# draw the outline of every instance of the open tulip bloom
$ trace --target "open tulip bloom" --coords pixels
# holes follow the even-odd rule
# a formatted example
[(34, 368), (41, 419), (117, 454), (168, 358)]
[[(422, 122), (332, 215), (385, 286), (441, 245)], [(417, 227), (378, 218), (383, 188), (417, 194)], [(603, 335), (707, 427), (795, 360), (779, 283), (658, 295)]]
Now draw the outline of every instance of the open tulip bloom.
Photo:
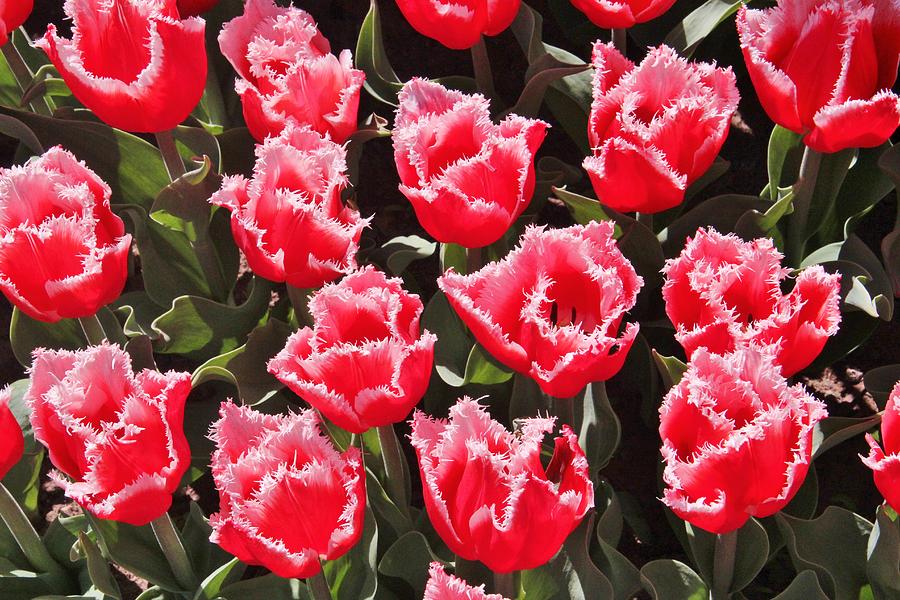
[(107, 124), (127, 131), (155, 133), (172, 129), (184, 120), (200, 101), (206, 83), (207, 63), (204, 33), (206, 23), (199, 18), (180, 19), (175, 0), (66, 0), (64, 6), (67, 16), (73, 20), (73, 36), (71, 40), (59, 37), (53, 24), (49, 25), (46, 35), (35, 44), (45, 51), (75, 97)]
[(311, 409), (288, 415), (267, 415), (229, 402), (221, 404), (220, 418), (212, 427), (211, 436), (217, 447), (212, 459), (212, 472), (220, 497), (220, 511), (209, 518), (213, 531), (211, 540), (247, 564), (262, 565), (284, 578), (307, 578), (321, 572), (320, 560), (339, 558), (359, 541), (362, 534), (365, 509), (365, 473), (359, 448), (351, 447), (341, 455), (320, 431), (318, 416)]
[(751, 10), (744, 5), (738, 13), (737, 26), (747, 67), (760, 101), (772, 121), (803, 136), (808, 148), (821, 152), (834, 152), (851, 147), (873, 147), (884, 143), (900, 125), (900, 98), (889, 90), (896, 80), (900, 61), (900, 9), (896, 0), (779, 0), (776, 7), (763, 10)]
[(40, 321), (55, 322), (65, 318), (89, 317), (120, 296), (126, 280), (131, 236), (126, 234), (123, 221), (110, 210), (110, 187), (71, 154), (60, 147), (55, 147), (24, 165), (0, 170), (0, 289), (12, 303), (29, 316)]
[(433, 364), (434, 333), (420, 332), (419, 320), (424, 307), (418, 297), (403, 290), (400, 279), (387, 279), (382, 272), (367, 267), (344, 278), (341, 282), (325, 286), (310, 299), (309, 308), (315, 323), (314, 328), (306, 327), (290, 336), (285, 347), (268, 365), (270, 372), (337, 425), (353, 433), (362, 433), (371, 428), (403, 421), (427, 390)]
[(780, 286), (791, 270), (781, 267), (782, 255), (776, 250), (770, 237), (745, 242), (733, 234), (723, 235), (712, 229), (700, 228), (693, 238), (689, 238), (680, 256), (667, 262), (664, 268), (666, 280), (662, 291), (667, 314), (676, 328), (676, 337), (690, 359), (700, 346), (716, 353), (725, 353), (747, 343), (768, 344), (773, 346), (776, 360), (785, 376), (791, 376), (809, 365), (820, 353), (829, 337), (837, 333), (840, 322), (840, 274), (829, 274), (818, 264), (805, 268), (796, 276), (791, 292), (784, 295)]
[(883, 449), (869, 433), (865, 436), (870, 447), (870, 451), (867, 457), (863, 457), (864, 464), (873, 470), (873, 475), (876, 486), (889, 505), (896, 511), (900, 510), (900, 382), (896, 383), (890, 394), (883, 413), (880, 431)]
[(479, 342), (499, 361), (518, 372), (529, 374), (546, 394), (561, 398), (573, 397), (592, 381), (605, 381), (619, 371), (639, 330), (638, 323), (628, 323), (620, 335), (619, 329), (625, 313), (633, 307), (643, 281), (618, 248), (613, 238), (614, 224), (606, 221), (562, 229), (528, 228), (517, 247), (503, 259), (465, 277), (449, 269), (438, 281), (448, 300)]
[(810, 396), (801, 384), (789, 387), (768, 349), (744, 346), (731, 353), (717, 356), (702, 348), (695, 352), (681, 381), (668, 392), (659, 410), (663, 458), (666, 464), (663, 477), (667, 486), (662, 501), (681, 518), (709, 532), (723, 534), (739, 529), (750, 517), (767, 517), (782, 509), (796, 493), (805, 478), (811, 460), (813, 427), (827, 415), (824, 404)]
[(560, 437), (554, 438), (554, 454), (546, 469), (541, 463), (541, 442), (554, 428), (555, 418), (522, 418), (518, 434), (512, 434), (496, 421), (474, 400), (464, 398), (451, 408), (449, 420), (435, 420), (417, 411), (413, 417), (411, 440), (418, 457), (426, 508), (431, 522), (442, 539), (454, 553), (467, 560), (478, 560), (497, 573), (536, 568), (550, 560), (594, 503), (594, 493), (585, 456), (569, 426), (563, 424)]
[(548, 125), (542, 121), (510, 115), (498, 125), (491, 121), (488, 100), (480, 95), (468, 95), (446, 88), (435, 82), (413, 78), (401, 90), (393, 135), (395, 160), (401, 181), (400, 190), (411, 202), (422, 227), (437, 241), (459, 244), (468, 248), (481, 248), (500, 239), (531, 201), (535, 186), (534, 157), (545, 137)]
[(593, 98), (587, 135), (594, 153), (582, 162), (601, 203), (619, 211), (660, 212), (682, 203), (688, 185), (704, 174), (714, 161), (728, 134), (730, 121), (738, 105), (739, 96), (731, 70), (718, 68), (713, 64), (687, 62), (668, 46), (653, 47), (637, 67), (610, 44), (597, 42), (594, 47), (592, 64), (594, 68)]
[(344, 142), (356, 129), (359, 97), (365, 77), (363, 72), (353, 68), (351, 51), (345, 50), (338, 56), (331, 54), (329, 42), (318, 30), (315, 22), (307, 12), (295, 7), (280, 8), (271, 0), (247, 0), (243, 14), (225, 24), (219, 36), (220, 49), (239, 75), (235, 88), (242, 101), (244, 118), (253, 136), (261, 142), (268, 136), (277, 136), (290, 121), (307, 125), (321, 134), (327, 134), (337, 142)]
[(136, 525), (144, 525), (166, 513), (183, 474), (190, 465), (190, 450), (183, 429), (184, 405), (191, 388), (191, 374), (171, 371), (166, 373), (148, 370), (133, 374), (129, 355), (115, 345), (104, 344), (75, 352), (39, 349), (35, 351), (27, 395), (35, 438), (47, 447), (52, 464), (63, 473), (53, 476), (68, 495), (95, 516)]

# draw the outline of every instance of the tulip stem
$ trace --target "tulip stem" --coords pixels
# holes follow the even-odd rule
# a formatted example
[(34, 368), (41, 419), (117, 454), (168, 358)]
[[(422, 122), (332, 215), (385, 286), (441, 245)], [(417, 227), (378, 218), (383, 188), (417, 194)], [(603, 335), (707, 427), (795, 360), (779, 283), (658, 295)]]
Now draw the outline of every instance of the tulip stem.
[(548, 396), (549, 404), (558, 420), (558, 425), (566, 424), (574, 427), (574, 399), (570, 397), (568, 398), (559, 398), (552, 396)]
[(474, 73), (477, 87), (486, 97), (490, 99), (496, 97), (496, 91), (494, 85), (494, 81), (489, 57), (483, 36), (481, 36), (471, 50)]
[(466, 248), (466, 273), (469, 275), (479, 270), (482, 266), (482, 248)]
[(5, 486), (0, 482), (0, 516), (25, 556), (36, 572), (45, 573), (62, 573), (62, 568), (51, 556), (19, 504)]
[(711, 596), (711, 600), (727, 600), (732, 582), (734, 573), (737, 544), (738, 530), (722, 534), (718, 534), (716, 538), (713, 571), (713, 584)]
[(515, 572), (504, 573), (494, 572), (494, 592), (502, 596), (507, 599), (514, 599), (518, 597), (515, 587)]
[(167, 512), (150, 523), (159, 545), (172, 569), (178, 583), (184, 590), (192, 591), (196, 588), (197, 580), (190, 561), (179, 534)]
[(86, 339), (89, 345), (93, 346), (102, 344), (107, 338), (105, 331), (98, 317), (95, 313), (94, 315), (82, 317), (78, 319)]
[(626, 55), (627, 43), (627, 30), (623, 28), (614, 28), (610, 30), (611, 32), (611, 39), (615, 48), (624, 56)]
[(159, 150), (165, 164), (170, 180), (174, 181), (186, 173), (184, 163), (178, 151), (172, 130), (168, 130), (159, 132), (155, 134)]
[(408, 510), (409, 500), (406, 488), (406, 476), (404, 466), (404, 458), (397, 435), (392, 425), (376, 427), (377, 431), (384, 465), (388, 494), (403, 514), (408, 516)]
[(807, 238), (806, 231), (817, 178), (823, 157), (821, 153), (806, 147), (802, 159), (799, 176), (793, 187), (793, 211), (790, 217), (787, 244), (787, 257), (791, 265), (799, 266), (804, 257)]
[(316, 574), (307, 578), (307, 586), (313, 600), (334, 600), (322, 570), (320, 569)]
[[(34, 80), (34, 75), (13, 43), (10, 35), (10, 40), (2, 46), (2, 53), (20, 89), (24, 93)], [(50, 106), (45, 97), (42, 96), (34, 100), (29, 104), (36, 113), (48, 116), (52, 115), (52, 111)]]

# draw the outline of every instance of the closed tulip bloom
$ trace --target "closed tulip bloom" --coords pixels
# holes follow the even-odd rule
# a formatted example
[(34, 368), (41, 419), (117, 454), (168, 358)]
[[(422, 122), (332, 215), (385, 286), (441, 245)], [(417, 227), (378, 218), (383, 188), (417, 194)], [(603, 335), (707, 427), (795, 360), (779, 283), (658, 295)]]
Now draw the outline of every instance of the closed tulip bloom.
[(362, 433), (368, 429), (392, 424), (403, 420), (422, 397), (427, 389), (433, 364), (433, 347), (437, 338), (434, 334), (420, 331), (419, 319), (424, 308), (418, 296), (404, 291), (398, 278), (387, 279), (384, 274), (370, 266), (347, 276), (338, 283), (325, 286), (310, 299), (309, 308), (315, 324), (297, 331), (288, 339), (285, 347), (268, 365), (269, 371), (338, 426), (353, 433)]
[(617, 247), (613, 235), (614, 227), (611, 222), (592, 222), (585, 226), (575, 226), (563, 229), (528, 228), (517, 247), (503, 259), (465, 277), (449, 270), (437, 281), (449, 302), (482, 345), (498, 360), (516, 371), (530, 375), (547, 395), (563, 398), (574, 396), (590, 382), (607, 380), (620, 370), (639, 329), (638, 323), (629, 323), (620, 335), (619, 328), (625, 313), (633, 307), (643, 281)]
[(24, 165), (0, 170), (0, 289), (11, 302), (32, 318), (47, 322), (93, 315), (102, 307), (119, 297), (127, 277), (127, 266), (131, 237), (125, 233), (124, 222), (110, 210), (111, 189), (98, 176), (61, 147), (55, 147)]
[(424, 595), (423, 600), (508, 600), (498, 594), (486, 594), (483, 585), (476, 587), (468, 585), (464, 580), (447, 574), (440, 562), (431, 562), (429, 569), (429, 576)]
[(805, 144), (813, 150), (829, 153), (852, 147), (875, 147), (885, 142), (900, 125), (900, 98), (889, 90), (896, 80), (900, 58), (900, 3), (896, 0), (779, 0), (777, 6), (763, 10), (750, 10), (744, 5), (737, 15), (737, 26), (747, 68), (762, 105), (772, 120), (791, 131), (803, 135)]
[(268, 136), (277, 136), (289, 121), (307, 125), (321, 134), (327, 134), (338, 143), (343, 142), (356, 130), (359, 97), (365, 77), (363, 72), (353, 68), (351, 51), (343, 50), (338, 57), (332, 54), (328, 40), (318, 31), (315, 21), (307, 12), (295, 7), (280, 8), (271, 0), (247, 0), (243, 14), (225, 24), (218, 38), (221, 50), (240, 76), (234, 86), (242, 101), (244, 118), (251, 133), (260, 143)]
[(46, 52), (76, 98), (107, 124), (127, 131), (156, 133), (174, 128), (185, 119), (200, 101), (206, 83), (207, 63), (204, 34), (205, 22), (198, 18), (180, 19), (175, 0), (65, 0), (64, 10), (73, 23), (73, 36), (71, 40), (58, 37), (55, 25), (50, 24), (44, 38), (34, 43)]
[(24, 450), (24, 437), (21, 427), (9, 407), (9, 403), (11, 396), (11, 388), (7, 386), (0, 390), (0, 479), (6, 476), (9, 471), (22, 457)]
[(665, 488), (663, 502), (681, 518), (706, 531), (721, 534), (738, 529), (751, 517), (767, 517), (779, 511), (793, 498), (806, 476), (811, 458), (813, 429), (816, 423), (827, 416), (825, 405), (809, 395), (801, 384), (789, 387), (768, 351), (745, 346), (727, 355), (713, 354), (702, 348), (695, 353), (681, 381), (670, 390), (659, 409)]
[(730, 121), (738, 105), (739, 97), (732, 70), (718, 68), (713, 64), (688, 62), (667, 46), (652, 47), (640, 65), (635, 66), (611, 45), (597, 42), (594, 47), (592, 64), (594, 68), (593, 97), (588, 134), (593, 153), (583, 161), (600, 202), (618, 211), (660, 212), (682, 203), (688, 186), (707, 171), (714, 161), (728, 134)]
[(585, 14), (589, 20), (599, 27), (607, 29), (624, 29), (653, 19), (663, 14), (674, 4), (675, 0), (571, 0), (573, 6)]
[(184, 405), (191, 388), (191, 374), (171, 371), (166, 373), (148, 370), (133, 374), (129, 355), (117, 346), (104, 343), (75, 352), (38, 349), (34, 353), (27, 398), (36, 439), (47, 447), (52, 464), (67, 477), (56, 473), (54, 477), (70, 497), (95, 516), (136, 525), (144, 525), (164, 514), (171, 504), (171, 496), (190, 464), (190, 451), (183, 429)]
[(357, 268), (355, 258), (361, 233), (368, 223), (357, 211), (343, 204), (340, 191), (347, 186), (345, 149), (308, 128), (288, 125), (279, 136), (270, 138), (256, 148), (256, 163), (252, 180), (239, 176), (225, 177), (221, 189), (210, 198), (210, 203), (231, 209), (232, 231), (235, 241), (244, 254), (251, 269), (264, 278), (302, 288), (317, 287)]
[(705, 347), (715, 353), (724, 353), (749, 343), (772, 345), (783, 374), (788, 377), (808, 366), (822, 350), (828, 338), (838, 332), (840, 321), (840, 274), (829, 274), (819, 265), (804, 268), (794, 279), (792, 291), (783, 294), (781, 284), (792, 270), (781, 266), (782, 255), (775, 248), (771, 239), (763, 238), (745, 242), (733, 234), (722, 235), (714, 230), (700, 228), (693, 238), (689, 238), (680, 256), (667, 262), (663, 270), (666, 277), (662, 292), (667, 314), (676, 328), (676, 337), (690, 359), (699, 347)]
[(862, 457), (864, 464), (873, 470), (874, 481), (879, 491), (887, 502), (895, 511), (900, 510), (900, 382), (897, 382), (891, 392), (883, 413), (881, 425), (881, 447), (870, 434), (865, 435), (870, 448), (868, 457)]
[(469, 248), (483, 247), (499, 240), (530, 203), (535, 187), (534, 157), (545, 137), (548, 125), (542, 121), (510, 115), (498, 125), (491, 121), (488, 101), (481, 95), (469, 95), (447, 89), (435, 82), (414, 78), (406, 84), (400, 94), (393, 136), (395, 159), (401, 181), (400, 191), (409, 199), (423, 228), (437, 241), (456, 243)]
[(297, 414), (267, 415), (229, 402), (222, 403), (219, 420), (212, 425), (211, 436), (217, 448), (212, 457), (211, 469), (220, 497), (220, 511), (210, 517), (211, 540), (247, 564), (263, 566), (283, 578), (306, 578), (321, 572), (320, 561), (339, 558), (357, 543), (362, 535), (366, 501), (365, 474), (360, 450), (352, 445), (342, 455), (320, 430), (318, 417), (313, 410), (304, 410)]
[(7, 43), (12, 31), (24, 24), (33, 9), (33, 0), (0, 0), (0, 45), (4, 45)]
[(519, 430), (515, 435), (492, 419), (476, 401), (464, 397), (450, 409), (449, 421), (435, 420), (417, 411), (412, 422), (411, 442), (417, 453), (427, 513), (437, 533), (454, 553), (467, 560), (479, 560), (493, 571), (502, 573), (535, 568), (549, 561), (559, 550), (564, 541), (594, 504), (594, 493), (588, 470), (588, 463), (575, 435), (567, 425), (562, 426), (561, 435), (555, 438), (553, 455), (546, 469), (541, 462), (541, 444), (545, 435), (554, 429), (555, 418), (530, 418), (521, 420)]
[(437, 41), (448, 48), (459, 50), (471, 48), (483, 35), (490, 36), (497, 35), (509, 27), (517, 14), (521, 4), (520, 0), (397, 0), (397, 4), (403, 14), (412, 27), (421, 34)]
[(188, 17), (197, 16), (212, 9), (218, 4), (219, 0), (177, 0), (177, 6), (179, 13), (182, 18)]

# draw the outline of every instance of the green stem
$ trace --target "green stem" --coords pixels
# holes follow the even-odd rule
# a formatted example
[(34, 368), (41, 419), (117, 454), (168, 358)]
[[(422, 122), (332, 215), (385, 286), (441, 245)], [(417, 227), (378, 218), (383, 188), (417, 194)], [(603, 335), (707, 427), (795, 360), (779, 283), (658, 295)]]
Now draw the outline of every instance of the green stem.
[(388, 494), (403, 514), (408, 515), (409, 500), (405, 484), (406, 480), (405, 471), (403, 467), (404, 459), (400, 444), (393, 426), (387, 425), (376, 428), (378, 435), (385, 471)]
[(89, 345), (98, 345), (107, 340), (107, 337), (103, 327), (99, 319), (96, 314), (93, 315), (79, 318), (79, 322)]
[(789, 263), (798, 267), (804, 258), (807, 235), (806, 230), (818, 173), (821, 165), (823, 154), (806, 147), (802, 159), (799, 176), (792, 189), (793, 193), (793, 211), (790, 217), (787, 244), (787, 256)]
[(479, 270), (482, 266), (482, 248), (466, 248), (466, 273), (471, 274)]
[(180, 536), (167, 512), (164, 514), (151, 522), (151, 527), (162, 550), (179, 584), (184, 590), (193, 591), (197, 585), (197, 579)]
[(575, 427), (574, 420), (574, 399), (570, 397), (568, 398), (559, 398), (547, 395), (548, 402), (552, 409), (553, 413), (557, 418), (557, 427), (566, 424)]
[(724, 534), (718, 534), (716, 538), (713, 571), (713, 585), (711, 595), (711, 600), (727, 600), (733, 579), (737, 545), (738, 529)]
[(174, 181), (186, 173), (184, 163), (178, 151), (172, 130), (155, 133), (159, 150), (164, 162), (171, 181)]
[(495, 97), (496, 93), (492, 71), (489, 57), (484, 40), (483, 35), (471, 49), (472, 60), (475, 78), (478, 90), (490, 99)]
[(515, 588), (515, 571), (507, 573), (494, 572), (494, 592), (502, 596), (507, 599), (515, 599), (518, 595)]
[(627, 43), (627, 30), (622, 28), (611, 29), (611, 39), (615, 48), (623, 55), (626, 55)]
[(13, 536), (16, 542), (36, 572), (45, 573), (62, 573), (62, 568), (51, 556), (20, 506), (4, 485), (0, 482), (0, 516)]
[[(31, 85), (34, 75), (13, 43), (11, 39), (8, 43), (2, 46), (2, 53), (7, 62), (22, 93)], [(34, 112), (47, 116), (53, 115), (50, 106), (43, 96), (41, 98), (33, 100), (30, 104)]]
[(316, 574), (308, 578), (307, 579), (307, 586), (312, 596), (313, 600), (333, 600), (331, 592), (322, 570), (320, 569)]

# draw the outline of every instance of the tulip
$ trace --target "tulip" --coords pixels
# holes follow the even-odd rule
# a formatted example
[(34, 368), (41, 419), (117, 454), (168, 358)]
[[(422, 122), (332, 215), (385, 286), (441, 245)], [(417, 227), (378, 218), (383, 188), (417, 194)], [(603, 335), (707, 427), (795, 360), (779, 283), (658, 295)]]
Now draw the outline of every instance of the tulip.
[(204, 34), (205, 22), (198, 18), (180, 20), (175, 0), (69, 0), (63, 5), (67, 15), (73, 22), (73, 36), (71, 40), (58, 37), (54, 24), (49, 24), (46, 35), (34, 44), (44, 50), (76, 98), (110, 126), (129, 131), (155, 133), (170, 130), (183, 121), (200, 101), (206, 83), (207, 63)]
[(397, 0), (397, 4), (404, 16), (413, 28), (422, 35), (436, 40), (446, 47), (457, 50), (468, 49), (478, 42), (482, 35), (495, 36), (502, 32), (510, 26), (519, 10), (521, 0), (452, 0), (445, 2), (438, 0)]
[(623, 29), (632, 27), (637, 24), (646, 22), (663, 14), (674, 4), (675, 0), (571, 0), (573, 6), (585, 14), (591, 22), (599, 27), (609, 29)]
[(900, 22), (896, 0), (779, 0), (777, 6), (763, 10), (750, 10), (744, 5), (737, 15), (737, 27), (746, 64), (752, 81), (763, 107), (774, 122), (803, 136), (805, 144), (814, 151), (829, 153), (852, 147), (875, 147), (885, 142), (900, 124), (900, 98), (889, 90), (896, 80), (900, 58)]
[(725, 534), (738, 529), (752, 516), (760, 518), (772, 515), (783, 508), (797, 492), (807, 472), (811, 458), (813, 429), (816, 423), (827, 416), (825, 405), (809, 395), (800, 383), (789, 388), (772, 355), (766, 350), (744, 346), (731, 353), (719, 356), (701, 348), (694, 354), (682, 379), (666, 396), (659, 410), (665, 488), (663, 502), (681, 518), (700, 528), (716, 534)]
[(900, 382), (896, 383), (890, 394), (882, 416), (881, 429), (881, 440), (883, 447), (879, 446), (870, 433), (865, 436), (870, 448), (869, 456), (862, 458), (864, 464), (873, 470), (874, 481), (877, 488), (890, 506), (896, 511), (900, 510), (900, 427)]
[(555, 418), (530, 418), (521, 420), (519, 433), (511, 434), (474, 400), (464, 398), (451, 408), (449, 421), (432, 419), (417, 410), (413, 417), (411, 440), (418, 457), (426, 510), (437, 533), (452, 551), (466, 560), (478, 560), (495, 572), (502, 573), (535, 568), (549, 561), (559, 550), (563, 542), (594, 504), (594, 494), (588, 471), (588, 463), (575, 435), (567, 425), (562, 426), (561, 435), (555, 438), (553, 457), (545, 469), (541, 462), (541, 441), (554, 428)]
[(55, 147), (24, 165), (0, 170), (0, 289), (8, 299), (28, 316), (46, 322), (55, 322), (61, 319), (92, 316), (102, 307), (118, 298), (125, 284), (131, 236), (126, 234), (123, 221), (110, 211), (110, 187), (75, 157), (60, 147)]
[(592, 63), (594, 67), (593, 97), (588, 134), (593, 153), (583, 161), (600, 202), (618, 211), (660, 212), (682, 203), (688, 185), (704, 174), (712, 164), (728, 134), (730, 121), (740, 99), (731, 70), (718, 68), (713, 64), (687, 62), (666, 46), (653, 47), (639, 66), (635, 66), (610, 44), (597, 42), (594, 47)]
[(0, 0), (0, 46), (6, 44), (12, 31), (23, 25), (29, 16), (33, 8), (33, 0)]
[(231, 223), (234, 239), (245, 255), (250, 268), (257, 274), (267, 279), (300, 288), (318, 287), (356, 268), (355, 256), (362, 231), (368, 224), (356, 211), (342, 203), (341, 190), (347, 186), (345, 149), (306, 127), (288, 125), (279, 136), (269, 138), (257, 148), (253, 179), (249, 181), (241, 175), (225, 177), (221, 188), (208, 201), (232, 211)]
[(477, 587), (469, 586), (463, 579), (446, 574), (440, 562), (431, 562), (429, 569), (429, 576), (424, 595), (423, 600), (508, 600), (499, 594), (485, 594), (483, 585)]
[(534, 157), (546, 134), (547, 123), (510, 114), (498, 126), (490, 121), (489, 102), (480, 95), (469, 95), (447, 89), (435, 82), (414, 78), (405, 85), (399, 96), (399, 104), (393, 133), (395, 160), (401, 180), (400, 190), (410, 201), (423, 228), (438, 241), (456, 243), (469, 248), (483, 247), (499, 240), (530, 203), (535, 187)]
[(563, 229), (528, 228), (517, 247), (503, 259), (465, 277), (449, 270), (437, 281), (448, 300), (482, 346), (501, 362), (516, 371), (530, 375), (546, 394), (560, 398), (573, 397), (590, 382), (607, 380), (620, 370), (639, 329), (638, 323), (628, 324), (619, 336), (619, 327), (625, 312), (633, 307), (643, 281), (617, 247), (613, 237), (614, 225), (610, 222), (592, 222), (585, 226), (575, 226)]
[(177, 0), (177, 6), (179, 13), (182, 18), (196, 16), (211, 10), (218, 4), (219, 0)]
[(840, 274), (828, 274), (818, 265), (805, 268), (795, 277), (793, 289), (786, 295), (781, 290), (781, 283), (791, 271), (781, 267), (782, 255), (775, 249), (771, 238), (762, 238), (746, 243), (733, 234), (721, 235), (714, 230), (700, 228), (678, 257), (668, 261), (663, 269), (666, 279), (662, 291), (667, 314), (676, 328), (676, 337), (690, 359), (700, 346), (720, 355), (750, 343), (772, 345), (777, 363), (787, 378), (808, 366), (822, 350), (828, 338), (837, 333), (840, 322)]
[(220, 497), (220, 511), (210, 517), (211, 540), (247, 564), (264, 566), (283, 578), (309, 578), (321, 572), (320, 559), (337, 559), (358, 542), (362, 534), (365, 509), (365, 473), (359, 449), (352, 446), (341, 455), (321, 432), (317, 415), (311, 409), (288, 415), (267, 415), (229, 402), (222, 403), (219, 420), (212, 425), (211, 436), (217, 448), (212, 457), (212, 472)]
[(365, 77), (363, 72), (353, 68), (351, 51), (345, 50), (338, 56), (331, 54), (329, 42), (319, 32), (313, 19), (308, 13), (296, 7), (280, 8), (271, 0), (247, 0), (243, 14), (225, 24), (218, 38), (221, 50), (240, 77), (234, 86), (242, 101), (244, 118), (251, 133), (260, 143), (268, 136), (277, 136), (290, 121), (307, 125), (321, 134), (326, 134), (341, 144), (356, 130), (359, 96)]
[(36, 439), (47, 447), (51, 462), (62, 473), (52, 475), (69, 496), (95, 516), (136, 525), (144, 525), (165, 514), (171, 503), (171, 496), (190, 464), (190, 451), (183, 429), (184, 405), (191, 388), (191, 374), (171, 371), (166, 374), (148, 369), (134, 375), (129, 355), (116, 346), (105, 343), (78, 351), (35, 349), (26, 398), (31, 410), (31, 421)]
[(389, 425), (403, 420), (422, 397), (427, 389), (433, 364), (434, 333), (420, 332), (420, 317), (424, 308), (419, 297), (402, 289), (402, 280), (395, 278), (387, 279), (384, 274), (370, 266), (345, 277), (340, 283), (327, 285), (312, 296), (308, 307), (316, 325), (299, 330), (288, 339), (285, 347), (268, 365), (269, 371), (338, 426), (353, 433), (362, 433), (373, 427)]
[(9, 402), (11, 398), (11, 389), (7, 386), (0, 390), (0, 479), (6, 476), (9, 471), (22, 457), (24, 450), (24, 436), (18, 422), (9, 407)]

